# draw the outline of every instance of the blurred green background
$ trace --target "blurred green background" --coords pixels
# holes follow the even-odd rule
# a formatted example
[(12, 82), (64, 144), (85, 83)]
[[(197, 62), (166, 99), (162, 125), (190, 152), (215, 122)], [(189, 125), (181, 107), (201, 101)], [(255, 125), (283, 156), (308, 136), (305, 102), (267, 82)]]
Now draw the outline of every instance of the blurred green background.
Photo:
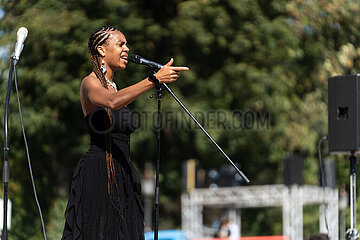
[[(251, 184), (282, 184), (283, 157), (295, 152), (304, 157), (304, 184), (319, 185), (316, 143), (322, 136), (327, 135), (327, 77), (343, 74), (354, 74), (360, 71), (360, 38), (360, 3), (356, 0), (195, 0), (191, 1), (169, 0), (95, 0), (1, 0), (2, 17), (0, 23), (0, 68), (1, 86), (0, 115), (3, 115), (10, 57), (16, 41), (16, 31), (21, 26), (28, 27), (29, 33), (21, 58), (17, 66), (21, 101), (37, 188), (48, 231), (48, 239), (60, 239), (64, 223), (64, 214), (72, 172), (77, 162), (88, 148), (89, 140), (79, 101), (79, 88), (82, 79), (92, 71), (87, 51), (87, 40), (92, 31), (101, 25), (112, 25), (121, 30), (127, 38), (131, 53), (135, 53), (164, 64), (173, 56), (177, 66), (189, 66), (190, 71), (183, 73), (181, 78), (170, 86), (191, 111), (211, 111), (220, 109), (229, 114), (237, 110), (270, 113), (270, 125), (264, 128), (238, 129), (210, 128), (209, 132), (251, 180)], [(180, 229), (181, 163), (190, 158), (197, 158), (205, 169), (220, 167), (226, 160), (196, 127), (186, 130), (167, 127), (162, 133), (161, 194), (160, 229)], [(33, 196), (21, 131), (15, 96), (13, 91), (10, 109), (10, 176), (9, 197), (13, 202), (12, 224), (8, 239), (42, 239), (40, 220)], [(266, 210), (245, 210), (243, 219), (248, 219), (241, 233), (248, 235), (281, 235), (281, 210), (275, 208)], [(155, 162), (155, 131), (151, 128), (138, 129), (131, 137), (131, 157), (142, 174), (146, 161)], [(116, 73), (116, 80), (122, 88), (146, 77), (147, 69), (129, 63), (127, 70)], [(348, 186), (349, 161), (342, 157), (332, 156), (336, 161), (337, 186), (344, 183)], [(156, 100), (149, 98), (149, 91), (129, 106), (139, 111), (156, 111)], [(312, 216), (314, 210), (310, 207), (304, 210), (304, 238), (315, 233), (318, 216)], [(163, 111), (181, 111), (179, 105), (167, 94), (163, 95)], [(274, 224), (274, 219), (278, 219), (280, 223)]]

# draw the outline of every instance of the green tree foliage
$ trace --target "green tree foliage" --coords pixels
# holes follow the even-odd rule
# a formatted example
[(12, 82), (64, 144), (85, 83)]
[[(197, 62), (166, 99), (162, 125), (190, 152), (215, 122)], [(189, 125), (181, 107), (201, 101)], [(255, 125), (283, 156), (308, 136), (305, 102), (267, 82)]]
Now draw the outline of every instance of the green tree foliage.
[[(282, 183), (282, 159), (288, 154), (298, 151), (305, 159), (305, 184), (318, 184), (318, 170), (316, 158), (316, 143), (327, 131), (327, 78), (334, 75), (356, 73), (360, 66), (359, 30), (360, 20), (356, 17), (360, 12), (358, 1), (322, 0), (316, 1), (294, 0), (197, 0), (141, 1), (69, 0), (65, 1), (47, 0), (15, 0), (2, 2), (5, 15), (0, 23), (1, 33), (0, 45), (11, 52), (18, 27), (25, 26), (30, 30), (18, 68), (20, 95), (36, 181), (41, 202), (48, 224), (52, 239), (60, 238), (61, 230), (61, 216), (72, 172), (77, 162), (88, 146), (89, 142), (79, 100), (79, 88), (82, 78), (92, 71), (87, 54), (87, 38), (94, 29), (105, 24), (116, 26), (126, 35), (132, 53), (136, 53), (164, 63), (174, 56), (176, 65), (190, 66), (190, 71), (183, 74), (181, 79), (171, 86), (176, 93), (193, 112), (199, 111), (206, 113), (219, 109), (227, 116), (223, 124), (209, 123), (204, 125), (233, 160), (241, 164), (242, 169), (254, 184), (269, 184)], [(161, 171), (161, 228), (180, 227), (181, 162), (190, 158), (198, 158), (205, 168), (217, 168), (227, 161), (197, 128), (180, 129), (171, 125), (162, 132), (163, 145)], [(11, 170), (10, 197), (13, 201), (13, 223), (9, 239), (39, 239), (41, 235), (40, 223), (33, 198), (16, 108), (14, 95), (11, 100), (10, 132), (11, 136), (10, 166)], [(132, 138), (132, 158), (141, 172), (145, 161), (155, 160), (155, 135), (151, 124), (147, 123), (145, 128), (136, 131)], [(143, 68), (129, 64), (127, 70), (116, 74), (116, 81), (123, 87), (143, 79), (148, 72)], [(267, 228), (265, 232), (278, 232), (281, 227), (272, 225), (269, 219), (278, 211), (270, 211), (253, 217), (252, 234), (262, 234), (256, 230), (260, 223)], [(236, 110), (257, 112), (263, 116), (270, 116), (269, 126), (255, 120), (253, 126), (245, 127), (246, 119), (232, 116)], [(131, 109), (154, 112), (156, 108), (156, 100), (148, 98), (149, 92), (130, 105)], [(167, 94), (163, 95), (163, 111), (180, 113), (182, 108)], [(5, 98), (8, 61), (7, 57), (0, 59), (1, 89)], [(347, 182), (347, 166), (343, 160), (338, 168), (339, 181)], [(179, 123), (186, 120), (176, 115), (174, 119)], [(241, 128), (231, 128), (233, 121)], [(3, 102), (1, 102), (0, 114), (3, 114)]]

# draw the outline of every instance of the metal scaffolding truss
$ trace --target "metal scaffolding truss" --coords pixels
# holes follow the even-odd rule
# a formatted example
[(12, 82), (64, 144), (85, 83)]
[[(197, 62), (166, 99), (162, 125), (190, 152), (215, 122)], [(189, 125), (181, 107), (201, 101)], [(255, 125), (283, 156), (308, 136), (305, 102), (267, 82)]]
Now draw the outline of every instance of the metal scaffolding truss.
[[(288, 236), (292, 240), (303, 240), (303, 205), (315, 204), (319, 204), (320, 217), (319, 226), (320, 232), (328, 233), (331, 240), (338, 240), (338, 189), (324, 188), (316, 186), (302, 186), (294, 185), (290, 186), (282, 185), (260, 185), (258, 186), (232, 187), (209, 189), (195, 189), (190, 192), (183, 193), (181, 198), (182, 222), (182, 227), (187, 239), (200, 238), (204, 236), (203, 215), (203, 206), (224, 207), (229, 206), (237, 208), (270, 207), (282, 207), (283, 219), (283, 235)], [(326, 221), (328, 226), (328, 231), (326, 225)]]

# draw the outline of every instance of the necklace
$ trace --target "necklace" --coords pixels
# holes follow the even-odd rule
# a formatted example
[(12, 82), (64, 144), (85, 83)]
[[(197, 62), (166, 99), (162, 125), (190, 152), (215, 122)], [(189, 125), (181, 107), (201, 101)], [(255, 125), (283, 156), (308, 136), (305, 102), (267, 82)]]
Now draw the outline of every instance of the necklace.
[(116, 93), (117, 92), (117, 88), (115, 82), (113, 82), (109, 80), (106, 78), (105, 78), (107, 82), (108, 86), (113, 87), (111, 88), (115, 89)]

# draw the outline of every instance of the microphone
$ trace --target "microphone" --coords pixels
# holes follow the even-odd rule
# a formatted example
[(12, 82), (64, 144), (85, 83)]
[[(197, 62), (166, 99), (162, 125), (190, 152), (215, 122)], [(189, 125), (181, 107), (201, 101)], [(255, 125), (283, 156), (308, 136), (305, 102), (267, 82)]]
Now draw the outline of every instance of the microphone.
[(163, 66), (163, 65), (149, 60), (144, 58), (140, 56), (135, 54), (131, 54), (129, 57), (129, 60), (134, 63), (136, 64), (140, 64), (151, 68), (156, 71), (160, 70)]
[(17, 34), (17, 41), (16, 43), (14, 52), (13, 57), (16, 61), (17, 62), (19, 60), (21, 52), (22, 52), (24, 46), (24, 42), (28, 34), (28, 32), (27, 28), (23, 27), (22, 27), (18, 29)]

